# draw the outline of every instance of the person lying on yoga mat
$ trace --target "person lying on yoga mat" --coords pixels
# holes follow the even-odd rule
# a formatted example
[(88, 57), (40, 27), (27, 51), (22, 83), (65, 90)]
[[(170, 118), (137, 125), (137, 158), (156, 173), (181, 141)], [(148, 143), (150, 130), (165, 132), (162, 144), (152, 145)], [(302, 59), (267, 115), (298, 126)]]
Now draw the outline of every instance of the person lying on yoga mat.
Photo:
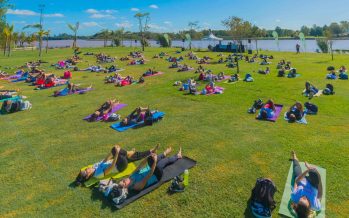
[(162, 154), (158, 155), (153, 153), (147, 158), (142, 161), (134, 172), (129, 177), (124, 179), (119, 182), (117, 188), (118, 192), (114, 193), (113, 199), (117, 199), (117, 201), (114, 200), (115, 203), (122, 203), (127, 197), (129, 193), (137, 193), (148, 187), (152, 186), (161, 180), (163, 174), (163, 170), (168, 166), (176, 162), (177, 160), (182, 158), (182, 152), (180, 148), (177, 154), (171, 157), (167, 157), (171, 152), (173, 148), (169, 147)]
[(154, 70), (153, 71), (150, 67), (147, 72), (143, 73), (143, 76), (148, 76), (153, 75), (158, 73), (158, 72)]
[(138, 107), (130, 114), (125, 118), (122, 120), (121, 124), (124, 126), (130, 125), (134, 123), (138, 123), (144, 121), (146, 118), (147, 114), (150, 114), (151, 112), (149, 108), (149, 107), (144, 108), (140, 107)]
[(295, 78), (297, 75), (297, 70), (295, 68), (291, 68), (287, 76), (289, 78)]
[(322, 194), (323, 194), (321, 177), (319, 173), (316, 168), (311, 166), (305, 161), (305, 165), (308, 169), (302, 172), (298, 159), (294, 151), (292, 151), (291, 158), (293, 162), (293, 177), (295, 181), (294, 184), (293, 190), (291, 194), (291, 200), (292, 204), (291, 205), (294, 210), (299, 218), (307, 218), (312, 211), (321, 211), (321, 204), (320, 202), (322, 198)]
[(298, 121), (302, 119), (304, 115), (303, 107), (301, 103), (300, 102), (296, 102), (293, 106), (291, 106), (289, 110), (286, 114), (286, 116), (289, 121), (289, 122), (293, 122)]
[(79, 86), (81, 85), (77, 84), (75, 84), (70, 82), (67, 84), (67, 88), (60, 90), (54, 91), (54, 96), (58, 96), (67, 89), (68, 91), (68, 93), (73, 93), (85, 90), (93, 88), (91, 84), (90, 86), (85, 88)]
[(270, 99), (265, 103), (267, 104), (264, 104), (256, 118), (256, 119), (265, 120), (269, 119), (273, 117), (275, 112), (275, 107), (274, 102)]
[(89, 179), (93, 177), (99, 179), (103, 179), (105, 176), (113, 173), (122, 172), (126, 169), (129, 163), (141, 160), (153, 154), (157, 150), (159, 145), (155, 146), (153, 149), (141, 152), (139, 152), (134, 149), (130, 151), (123, 150), (119, 145), (115, 145), (108, 154), (103, 160), (95, 164), (91, 167), (89, 167), (82, 171), (80, 171), (75, 181), (77, 185), (81, 185)]
[(225, 79), (225, 75), (224, 72), (219, 72), (221, 73), (218, 73), (217, 78), (218, 80), (222, 80)]
[(89, 122), (93, 122), (97, 120), (97, 118), (105, 115), (109, 113), (112, 109), (112, 108), (121, 103), (118, 100), (112, 99), (105, 102), (105, 103), (101, 105), (101, 107), (94, 112), (88, 120)]
[(285, 68), (283, 67), (282, 66), (280, 70), (279, 68), (278, 75), (278, 77), (284, 77), (285, 75)]
[(233, 74), (229, 80), (229, 82), (234, 82), (239, 81), (239, 74)]
[(258, 72), (258, 73), (262, 74), (266, 74), (265, 75), (270, 73), (270, 68), (268, 67), (266, 67), (266, 70), (261, 70), (261, 68)]

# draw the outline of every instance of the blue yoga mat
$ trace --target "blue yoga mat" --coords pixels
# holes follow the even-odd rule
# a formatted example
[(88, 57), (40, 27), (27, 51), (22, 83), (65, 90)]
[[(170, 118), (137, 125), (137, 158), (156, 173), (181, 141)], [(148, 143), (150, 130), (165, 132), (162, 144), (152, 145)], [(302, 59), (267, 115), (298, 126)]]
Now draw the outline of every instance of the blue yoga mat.
[[(119, 132), (123, 132), (131, 128), (133, 128), (144, 124), (144, 121), (137, 123), (126, 126), (123, 126), (122, 127), (121, 122), (116, 123), (112, 125), (111, 124), (111, 128)], [(153, 117), (155, 120), (160, 118), (164, 116), (166, 114), (163, 112), (157, 112), (153, 114)]]

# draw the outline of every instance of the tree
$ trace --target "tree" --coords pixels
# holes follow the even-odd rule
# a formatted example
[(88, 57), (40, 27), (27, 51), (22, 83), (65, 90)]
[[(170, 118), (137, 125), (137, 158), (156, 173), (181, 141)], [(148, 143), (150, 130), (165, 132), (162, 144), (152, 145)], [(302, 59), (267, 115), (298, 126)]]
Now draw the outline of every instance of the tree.
[(114, 45), (117, 46), (123, 45), (123, 41), (125, 33), (124, 28), (119, 29), (111, 32), (113, 33), (111, 34), (113, 38)]
[(345, 33), (347, 33), (348, 35), (349, 31), (349, 22), (347, 21), (342, 21), (341, 20), (340, 25), (342, 29), (342, 32)]
[(11, 45), (13, 41), (14, 25), (6, 25), (4, 29), (3, 30), (3, 35), (5, 39), (4, 50), (4, 55), (6, 55), (6, 50), (7, 52), (8, 57), (10, 56), (11, 52)]
[(343, 34), (343, 31), (341, 27), (338, 23), (334, 22), (335, 23), (331, 23), (329, 27), (329, 31), (333, 34), (337, 36), (339, 36), (342, 32)]
[(23, 27), (23, 29), (31, 28), (40, 30), (37, 33), (36, 31), (36, 36), (38, 36), (39, 44), (39, 56), (41, 59), (42, 51), (42, 38), (45, 34), (45, 30), (44, 32), (43, 27), (41, 24), (31, 24), (33, 25), (28, 25)]
[[(191, 38), (192, 39), (196, 38), (195, 34), (197, 29), (199, 28), (198, 23), (198, 21), (193, 21), (195, 22), (190, 21), (188, 24), (189, 29), (189, 33)], [(192, 43), (190, 39), (189, 47), (190, 51), (192, 47)]]
[(329, 49), (330, 52), (332, 57), (332, 61), (334, 60), (333, 49), (333, 34), (330, 30), (326, 30), (324, 33)]
[(161, 47), (171, 47), (171, 39), (168, 34), (163, 34), (165, 35), (159, 35), (158, 39)]
[(44, 33), (44, 35), (46, 38), (46, 55), (48, 52), (48, 48), (49, 42), (48, 44), (50, 32), (52, 31), (48, 30)]
[(74, 33), (74, 37), (73, 46), (71, 47), (76, 48), (77, 46), (77, 32), (79, 28), (79, 23), (78, 21), (75, 25), (71, 24), (68, 23), (67, 25), (70, 30)]
[(306, 26), (302, 26), (300, 30), (305, 36), (309, 36), (310, 34), (310, 29)]
[(251, 37), (252, 28), (252, 24), (249, 22), (242, 19), (238, 17), (229, 17), (229, 18), (223, 21), (222, 20), (222, 24), (231, 32), (234, 42), (235, 40), (238, 44), (238, 49), (241, 53), (242, 40), (248, 38), (250, 35)]
[(148, 13), (138, 13), (133, 16), (137, 19), (138, 19), (139, 25), (139, 31), (141, 38), (142, 51), (144, 51), (147, 43), (145, 36), (145, 32), (149, 29), (149, 25), (148, 24), (150, 20), (150, 14)]

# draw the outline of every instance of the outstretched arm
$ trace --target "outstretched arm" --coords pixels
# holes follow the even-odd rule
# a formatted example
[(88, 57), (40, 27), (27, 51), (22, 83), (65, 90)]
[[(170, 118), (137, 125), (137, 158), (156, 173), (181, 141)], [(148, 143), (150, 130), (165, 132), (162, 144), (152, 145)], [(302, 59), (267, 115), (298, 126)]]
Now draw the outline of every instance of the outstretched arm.
[(156, 154), (152, 154), (152, 157), (154, 161), (151, 167), (151, 169), (149, 173), (148, 173), (146, 177), (145, 177), (139, 182), (134, 185), (134, 190), (139, 191), (143, 190), (148, 181), (151, 177), (153, 174), (154, 173), (157, 161), (157, 156)]

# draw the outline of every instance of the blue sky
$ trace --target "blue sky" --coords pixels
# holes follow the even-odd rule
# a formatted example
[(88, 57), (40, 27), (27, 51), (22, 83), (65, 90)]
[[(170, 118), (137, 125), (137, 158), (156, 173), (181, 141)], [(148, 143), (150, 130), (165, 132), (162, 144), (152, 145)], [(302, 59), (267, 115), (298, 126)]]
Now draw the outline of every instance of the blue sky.
[(313, 24), (322, 25), (343, 20), (349, 21), (349, 14), (347, 10), (349, 7), (349, 0), (122, 0), (15, 0), (9, 0), (15, 7), (7, 12), (7, 21), (14, 24), (17, 31), (21, 30), (23, 26), (39, 22), (39, 15), (38, 4), (45, 4), (44, 15), (44, 29), (50, 29), (53, 34), (69, 32), (66, 24), (80, 22), (81, 26), (79, 31), (79, 35), (86, 35), (95, 33), (102, 29), (108, 28), (113, 30), (123, 27), (127, 30), (133, 31), (137, 31), (137, 22), (133, 15), (138, 12), (149, 12), (151, 16), (151, 30), (159, 32), (176, 32), (188, 28), (188, 21), (199, 21), (199, 26), (203, 28), (222, 29), (221, 21), (230, 16), (236, 16), (241, 17), (261, 27), (269, 29), (273, 29), (277, 26), (285, 28), (298, 29), (304, 24), (310, 26)]

